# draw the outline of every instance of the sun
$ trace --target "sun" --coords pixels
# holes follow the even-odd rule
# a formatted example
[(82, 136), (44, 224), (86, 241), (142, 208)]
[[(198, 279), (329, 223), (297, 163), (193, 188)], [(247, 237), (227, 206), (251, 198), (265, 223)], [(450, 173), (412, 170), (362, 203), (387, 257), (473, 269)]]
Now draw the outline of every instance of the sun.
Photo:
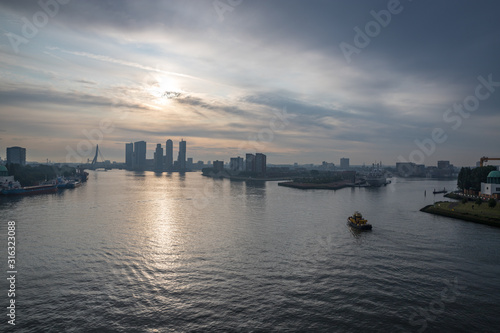
[(159, 75), (150, 74), (145, 81), (145, 86), (144, 88), (147, 94), (151, 96), (155, 104), (163, 105), (168, 104), (172, 100), (179, 97), (183, 92), (177, 80), (171, 76)]

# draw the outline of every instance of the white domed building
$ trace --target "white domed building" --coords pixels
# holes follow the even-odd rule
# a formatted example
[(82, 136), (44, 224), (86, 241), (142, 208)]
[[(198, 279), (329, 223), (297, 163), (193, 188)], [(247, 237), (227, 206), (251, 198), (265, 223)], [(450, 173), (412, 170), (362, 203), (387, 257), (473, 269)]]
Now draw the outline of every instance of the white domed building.
[(492, 171), (488, 174), (486, 183), (481, 183), (481, 189), (480, 196), (483, 197), (491, 198), (500, 199), (500, 171)]
[(19, 182), (15, 181), (14, 176), (9, 176), (8, 174), (8, 170), (5, 166), (1, 165), (0, 166), (0, 194), (2, 190), (3, 189), (20, 188), (20, 186)]

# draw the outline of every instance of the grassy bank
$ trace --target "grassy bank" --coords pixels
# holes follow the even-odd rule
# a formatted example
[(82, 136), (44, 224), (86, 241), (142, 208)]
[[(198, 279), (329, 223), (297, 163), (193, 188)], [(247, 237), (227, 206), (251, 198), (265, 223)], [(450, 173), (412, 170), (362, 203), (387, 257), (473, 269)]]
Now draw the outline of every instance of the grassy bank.
[(421, 211), (433, 214), (479, 223), (493, 226), (500, 227), (500, 205), (497, 204), (495, 208), (490, 208), (487, 203), (483, 203), (479, 206), (474, 202), (470, 202), (465, 203), (457, 202), (437, 202), (433, 205), (429, 205), (421, 209)]

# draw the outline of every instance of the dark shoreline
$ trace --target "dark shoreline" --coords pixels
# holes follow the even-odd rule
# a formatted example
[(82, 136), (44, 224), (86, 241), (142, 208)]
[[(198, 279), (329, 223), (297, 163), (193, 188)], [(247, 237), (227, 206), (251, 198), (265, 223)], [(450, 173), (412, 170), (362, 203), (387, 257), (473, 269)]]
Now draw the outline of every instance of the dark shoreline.
[(302, 183), (290, 181), (291, 182), (286, 182), (278, 183), (278, 186), (281, 186), (293, 188), (306, 190), (307, 189), (317, 189), (336, 190), (352, 186), (351, 183), (345, 182), (339, 182), (322, 184)]
[(500, 220), (498, 219), (487, 217), (485, 216), (483, 217), (466, 213), (463, 213), (441, 208), (436, 208), (435, 205), (428, 205), (419, 210), (425, 212), (431, 214), (443, 216), (462, 220), (477, 223), (496, 227), (500, 227)]

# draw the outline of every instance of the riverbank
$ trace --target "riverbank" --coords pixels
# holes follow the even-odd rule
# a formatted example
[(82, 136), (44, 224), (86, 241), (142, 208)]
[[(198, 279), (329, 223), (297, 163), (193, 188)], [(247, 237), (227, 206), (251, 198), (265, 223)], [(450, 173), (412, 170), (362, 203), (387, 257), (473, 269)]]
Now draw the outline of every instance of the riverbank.
[(500, 204), (493, 208), (490, 208), (486, 202), (479, 206), (473, 202), (462, 203), (460, 202), (437, 202), (433, 205), (424, 206), (420, 211), (432, 214), (444, 216), (482, 224), (498, 227), (500, 227)]

